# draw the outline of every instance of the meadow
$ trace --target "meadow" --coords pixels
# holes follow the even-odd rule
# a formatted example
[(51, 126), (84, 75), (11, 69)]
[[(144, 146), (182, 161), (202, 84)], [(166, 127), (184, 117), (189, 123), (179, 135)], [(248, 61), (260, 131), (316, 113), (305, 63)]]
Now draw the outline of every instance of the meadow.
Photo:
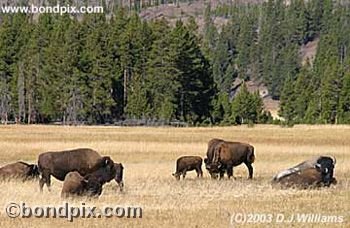
[[(140, 206), (143, 210), (142, 218), (77, 218), (70, 222), (63, 218), (8, 218), (3, 208), (10, 202), (24, 202), (29, 205), (61, 205), (65, 200), (60, 198), (62, 182), (52, 179), (52, 191), (48, 192), (46, 187), (40, 194), (38, 181), (23, 182), (14, 180), (0, 183), (0, 227), (173, 227), (237, 227), (237, 223), (231, 224), (232, 215), (243, 214), (282, 214), (286, 217), (299, 213), (342, 216), (344, 221), (340, 223), (252, 223), (244, 225), (250, 227), (350, 227), (350, 126), (297, 126), (290, 128), (266, 125), (258, 125), (250, 128), (245, 126), (231, 127), (196, 128), (156, 128), (136, 127), (138, 128), (84, 126), (80, 127), (44, 126), (0, 126), (0, 166), (19, 160), (36, 164), (39, 153), (50, 151), (57, 151), (81, 147), (88, 147), (94, 149), (103, 155), (110, 155), (114, 161), (123, 163), (125, 168), (124, 172), (125, 191), (120, 193), (114, 181), (105, 185), (103, 192), (99, 199), (70, 199), (71, 205), (80, 205), (82, 201), (91, 206)], [(233, 141), (247, 142), (255, 147), (256, 159), (254, 165), (254, 180), (247, 180), (248, 170), (244, 165), (234, 168), (235, 179), (211, 180), (203, 164), (204, 177), (197, 180), (195, 172), (189, 172), (185, 180), (177, 181), (172, 177), (175, 167), (175, 160), (182, 155), (197, 155), (205, 157), (208, 140), (215, 137)], [(276, 189), (269, 184), (273, 176), (279, 171), (297, 164), (304, 160), (320, 154), (333, 155), (337, 160), (335, 175), (339, 183), (329, 188), (306, 190), (290, 189), (286, 190)]]

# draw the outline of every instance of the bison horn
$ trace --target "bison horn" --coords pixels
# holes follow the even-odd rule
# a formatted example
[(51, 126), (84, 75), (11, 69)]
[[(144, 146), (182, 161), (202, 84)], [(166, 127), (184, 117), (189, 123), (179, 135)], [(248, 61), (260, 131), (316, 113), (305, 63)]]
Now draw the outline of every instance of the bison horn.
[(333, 158), (333, 165), (337, 164), (336, 163), (336, 158), (335, 157), (331, 157)]
[(321, 169), (322, 168), (321, 164), (317, 163), (315, 165), (316, 170), (317, 169)]

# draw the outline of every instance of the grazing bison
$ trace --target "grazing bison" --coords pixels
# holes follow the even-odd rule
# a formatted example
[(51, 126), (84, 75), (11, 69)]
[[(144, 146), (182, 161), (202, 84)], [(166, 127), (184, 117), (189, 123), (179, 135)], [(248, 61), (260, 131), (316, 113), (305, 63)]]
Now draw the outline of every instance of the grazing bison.
[(24, 180), (24, 181), (29, 180), (36, 178), (40, 177), (39, 176), (38, 166), (34, 164), (28, 164), (24, 162), (17, 162), (15, 163), (9, 164), (4, 166), (0, 168), (0, 177), (1, 179), (18, 178)]
[(305, 188), (314, 187), (329, 186), (332, 184), (336, 184), (337, 180), (333, 177), (334, 167), (336, 163), (336, 159), (326, 156), (319, 156), (312, 159), (303, 162), (291, 168), (282, 171), (273, 177), (272, 183), (275, 185), (278, 184), (282, 187), (290, 187)]
[(123, 191), (124, 186), (123, 177), (123, 172), (124, 168), (122, 164), (123, 163), (114, 163), (114, 167), (116, 172), (115, 176), (115, 180), (117, 183), (119, 187), (120, 191)]
[(101, 183), (95, 178), (85, 178), (78, 173), (77, 171), (72, 171), (74, 172), (69, 172), (65, 177), (62, 190), (61, 193), (61, 197), (63, 198), (71, 196), (83, 196), (83, 195), (92, 197), (93, 196), (99, 196), (102, 192), (102, 183)]
[(202, 162), (202, 158), (198, 156), (183, 156), (177, 159), (176, 168), (176, 172), (172, 174), (177, 180), (180, 180), (180, 176), (182, 175), (184, 180), (186, 173), (188, 171), (190, 171), (195, 170), (197, 173), (197, 177), (201, 176), (202, 178), (203, 174), (202, 169), (201, 170)]
[(210, 167), (213, 160), (214, 152), (215, 147), (220, 143), (224, 141), (224, 140), (216, 138), (212, 139), (208, 142), (207, 154), (207, 156), (204, 160), (205, 166), (209, 173), (212, 178), (216, 178), (216, 173), (211, 171)]
[(114, 163), (110, 157), (102, 157), (95, 151), (91, 149), (81, 148), (82, 149), (77, 149), (59, 152), (49, 152), (43, 153), (39, 155), (38, 164), (39, 170), (41, 174), (40, 185), (41, 192), (45, 183), (50, 191), (50, 179), (51, 175), (61, 181), (64, 181), (65, 177), (69, 172), (76, 171), (82, 176), (86, 176), (86, 175), (95, 171), (101, 168), (108, 167), (111, 163), (114, 168)]
[(233, 174), (233, 167), (237, 166), (243, 163), (247, 166), (249, 173), (249, 179), (252, 179), (253, 175), (253, 169), (252, 164), (255, 160), (254, 147), (249, 144), (237, 142), (222, 141), (216, 145), (214, 149), (214, 153), (211, 164), (208, 167), (209, 172), (216, 173), (220, 173), (220, 180), (223, 176), (225, 171), (226, 171), (229, 179)]

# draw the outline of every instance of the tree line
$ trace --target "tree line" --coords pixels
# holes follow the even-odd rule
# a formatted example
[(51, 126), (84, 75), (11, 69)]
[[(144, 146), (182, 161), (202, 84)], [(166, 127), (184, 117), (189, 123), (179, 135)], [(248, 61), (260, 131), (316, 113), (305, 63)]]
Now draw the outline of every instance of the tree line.
[[(135, 13), (119, 8), (112, 14), (84, 15), (81, 19), (71, 15), (62, 16), (43, 14), (35, 20), (30, 14), (0, 15), (0, 117), (2, 121), (14, 121), (22, 123), (46, 123), (57, 121), (67, 124), (84, 122), (94, 124), (112, 123), (125, 118), (171, 120), (183, 121), (194, 125), (203, 124), (271, 123), (271, 115), (263, 109), (263, 102), (258, 93), (250, 93), (244, 83), (237, 95), (232, 88), (232, 83), (237, 77), (246, 80), (259, 80), (266, 84), (273, 98), (281, 100), (280, 115), (289, 123), (346, 123), (350, 121), (349, 43), (349, 8), (329, 0), (311, 1), (294, 0), (287, 6), (282, 0), (270, 1), (259, 4), (238, 4), (222, 5), (212, 10), (209, 4), (204, 13), (205, 23), (201, 32), (193, 17), (185, 21), (178, 20), (174, 26), (165, 20), (144, 21)], [(299, 55), (300, 46), (319, 38), (318, 51), (314, 62), (302, 65)], [(228, 23), (219, 28), (214, 24), (214, 17), (228, 18)]]

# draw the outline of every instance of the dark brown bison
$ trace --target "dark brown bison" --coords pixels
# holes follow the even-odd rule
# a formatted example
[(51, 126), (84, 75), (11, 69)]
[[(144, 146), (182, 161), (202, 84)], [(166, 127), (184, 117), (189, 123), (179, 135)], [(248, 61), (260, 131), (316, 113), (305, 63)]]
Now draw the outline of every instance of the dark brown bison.
[(202, 178), (203, 174), (202, 169), (201, 170), (202, 162), (202, 158), (198, 156), (183, 156), (179, 158), (178, 157), (176, 164), (176, 172), (172, 174), (177, 180), (180, 180), (180, 176), (182, 175), (184, 180), (186, 173), (188, 171), (196, 170), (195, 171), (197, 172), (197, 177), (201, 176)]
[[(64, 181), (65, 177), (69, 172), (76, 171), (82, 176), (86, 176), (86, 175), (95, 171), (101, 168), (109, 167), (112, 163), (112, 167), (114, 167), (114, 163), (110, 157), (101, 157), (95, 150), (84, 148), (80, 148), (82, 149), (77, 149), (59, 152), (49, 152), (43, 153), (39, 155), (38, 164), (39, 172), (41, 173), (40, 186), (41, 192), (45, 183), (50, 191), (50, 179), (51, 175), (61, 181)], [(113, 176), (111, 179), (115, 178)]]
[(224, 140), (216, 138), (212, 139), (208, 142), (207, 152), (207, 156), (204, 160), (205, 166), (209, 173), (212, 178), (216, 178), (217, 177), (217, 173), (215, 172), (211, 172), (211, 169), (210, 169), (212, 161), (213, 161), (214, 151), (215, 147), (220, 143), (224, 141)]
[(123, 177), (124, 168), (122, 164), (123, 163), (114, 163), (114, 167), (116, 172), (115, 176), (115, 180), (117, 183), (119, 187), (120, 191), (123, 191), (124, 186)]
[(102, 192), (102, 185), (97, 179), (93, 178), (85, 178), (78, 173), (77, 171), (72, 171), (74, 172), (69, 172), (65, 177), (62, 190), (61, 193), (61, 197), (78, 196), (99, 196)]
[(24, 181), (34, 179), (39, 177), (39, 175), (38, 166), (34, 164), (28, 164), (22, 161), (6, 165), (0, 168), (0, 178), (3, 179), (18, 178), (24, 180)]
[(282, 171), (273, 177), (272, 183), (275, 185), (279, 184), (282, 187), (288, 187), (307, 188), (314, 187), (329, 186), (337, 183), (336, 179), (333, 176), (334, 171), (334, 167), (336, 163), (336, 159), (328, 156), (319, 156), (312, 159), (303, 162), (291, 168)]
[(249, 173), (249, 179), (253, 178), (253, 169), (252, 164), (255, 160), (254, 147), (249, 144), (245, 143), (236, 142), (222, 141), (216, 145), (214, 149), (214, 153), (211, 164), (207, 168), (210, 172), (215, 173), (219, 173), (221, 179), (223, 176), (225, 171), (226, 171), (229, 179), (233, 174), (233, 167), (237, 166), (243, 163), (247, 166)]

